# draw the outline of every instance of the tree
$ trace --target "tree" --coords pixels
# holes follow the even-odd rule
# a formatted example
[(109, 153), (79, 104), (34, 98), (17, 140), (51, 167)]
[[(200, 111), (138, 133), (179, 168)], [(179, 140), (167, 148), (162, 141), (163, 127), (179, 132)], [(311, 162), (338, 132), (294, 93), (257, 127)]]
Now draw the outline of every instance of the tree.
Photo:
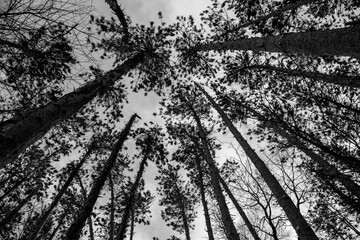
[(124, 129), (119, 136), (118, 140), (115, 145), (112, 151), (110, 156), (104, 165), (103, 170), (94, 182), (93, 186), (84, 205), (82, 209), (68, 230), (65, 238), (71, 240), (75, 239), (79, 239), (81, 232), (86, 220), (89, 216), (103, 186), (117, 158), (117, 155), (126, 139), (130, 131), (131, 127), (138, 115), (134, 114), (126, 125)]
[(226, 125), (232, 133), (252, 162), (260, 173), (262, 177), (271, 190), (277, 200), (279, 204), (285, 212), (294, 229), (295, 229), (299, 237), (303, 239), (318, 239), (316, 235), (303, 217), (290, 198), (284, 190), (277, 180), (269, 170), (265, 164), (251, 147), (240, 133), (235, 127), (231, 121), (225, 114), (222, 110), (210, 96), (201, 86), (197, 84), (197, 86), (212, 104), (212, 105), (219, 114)]
[(195, 210), (195, 206), (197, 202), (195, 195), (195, 189), (189, 184), (182, 180), (179, 174), (180, 166), (178, 165), (174, 166), (169, 163), (168, 162), (167, 167), (168, 168), (162, 167), (159, 171), (161, 175), (156, 177), (156, 180), (158, 180), (161, 187), (158, 190), (162, 198), (160, 201), (160, 205), (165, 206), (165, 210), (161, 214), (164, 220), (169, 223), (167, 225), (172, 227), (174, 231), (175, 230), (181, 233), (184, 232), (187, 240), (190, 240), (190, 229), (192, 228), (191, 224), (194, 220), (196, 216)]

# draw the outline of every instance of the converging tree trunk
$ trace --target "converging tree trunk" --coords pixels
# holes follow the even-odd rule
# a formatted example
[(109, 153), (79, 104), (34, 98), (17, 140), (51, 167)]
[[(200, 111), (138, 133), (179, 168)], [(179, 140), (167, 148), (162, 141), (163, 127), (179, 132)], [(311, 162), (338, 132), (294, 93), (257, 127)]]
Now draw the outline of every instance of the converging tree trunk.
[(202, 127), (200, 119), (195, 110), (189, 102), (188, 103), (186, 99), (182, 99), (187, 105), (189, 109), (192, 113), (195, 121), (197, 125), (202, 144), (201, 145), (204, 152), (205, 157), (209, 166), (211, 182), (213, 186), (214, 194), (219, 206), (222, 219), (225, 228), (225, 232), (228, 240), (240, 240), (239, 236), (235, 227), (232, 219), (224, 196), (221, 189), (218, 170), (216, 167), (209, 148), (205, 133)]
[(115, 163), (117, 156), (123, 145), (126, 139), (135, 120), (138, 115), (133, 114), (123, 130), (120, 134), (118, 140), (115, 145), (108, 159), (104, 165), (103, 169), (95, 180), (93, 186), (83, 207), (80, 211), (78, 215), (68, 230), (65, 239), (68, 240), (75, 240), (79, 239), (81, 232), (86, 220), (91, 214), (93, 207), (95, 204), (103, 186), (105, 182), (108, 177), (111, 170)]
[(248, 229), (255, 240), (261, 240), (248, 218), (246, 214), (241, 207), (232, 193), (227, 184), (220, 175), (219, 177), (220, 181), (225, 191), (233, 203), (235, 207), (239, 213)]
[(123, 214), (122, 219), (120, 225), (119, 233), (116, 238), (117, 240), (121, 240), (125, 239), (126, 235), (126, 231), (128, 224), (131, 212), (135, 203), (135, 196), (141, 179), (144, 171), (147, 159), (147, 156), (145, 155), (142, 160), (140, 164), (138, 172), (134, 183), (131, 189), (129, 196), (126, 201), (126, 205)]
[(250, 38), (242, 38), (235, 40), (220, 42), (200, 44), (189, 50), (191, 51), (208, 51), (213, 50), (217, 51), (238, 50), (260, 52), (273, 52), (293, 54), (300, 54), (320, 56), (348, 56), (356, 58), (360, 58), (360, 26), (354, 26), (354, 27), (326, 30), (322, 30), (294, 33), (289, 33), (277, 36), (258, 37)]
[(15, 208), (7, 213), (4, 218), (0, 221), (0, 230), (4, 228), (5, 226), (11, 222), (14, 217), (16, 217), (17, 213), (30, 201), (32, 197), (36, 195), (41, 188), (41, 185), (39, 185), (34, 189), (22, 200), (21, 200)]
[(59, 202), (67, 190), (73, 180), (92, 152), (94, 147), (95, 142), (93, 141), (88, 147), (88, 149), (85, 154), (80, 161), (72, 171), (68, 177), (66, 181), (59, 191), (50, 205), (44, 212), (36, 222), (33, 227), (31, 232), (28, 237), (25, 238), (29, 240), (34, 240), (38, 237), (37, 236), (45, 224), (48, 218), (56, 207)]
[[(205, 193), (205, 189), (203, 179), (203, 172), (202, 170), (200, 156), (196, 156), (196, 164), (198, 172), (198, 179), (201, 197), (202, 204), (204, 209), (204, 213), (207, 230), (207, 232), (209, 240), (214, 240), (214, 236), (211, 224), (211, 220), (207, 203)], [(200, 150), (200, 147), (197, 142), (196, 145)]]
[(19, 116), (16, 116), (4, 122), (0, 123), (0, 168), (2, 168), (8, 163), (12, 161), (29, 146), (41, 138), (53, 127), (59, 122), (67, 118), (79, 110), (101, 93), (105, 93), (114, 83), (143, 61), (145, 53), (139, 53), (129, 59), (119, 66), (74, 91), (65, 95), (59, 99), (46, 105), (33, 110), (29, 110)]
[(223, 111), (212, 98), (199, 84), (195, 83), (199, 90), (203, 93), (214, 108), (218, 113), (223, 121), (232, 133), (246, 154), (252, 162), (274, 195), (277, 201), (284, 211), (296, 232), (301, 240), (318, 240), (318, 238), (314, 232), (296, 207), (291, 199), (265, 164), (247, 142)]
[(310, 72), (301, 70), (281, 68), (268, 65), (251, 65), (244, 68), (249, 69), (261, 69), (278, 72), (285, 73), (291, 76), (295, 76), (304, 77), (312, 79), (316, 81), (320, 81), (324, 82), (338, 85), (343, 86), (353, 87), (356, 88), (360, 88), (360, 77), (356, 76), (347, 76), (332, 74), (327, 74), (316, 72)]

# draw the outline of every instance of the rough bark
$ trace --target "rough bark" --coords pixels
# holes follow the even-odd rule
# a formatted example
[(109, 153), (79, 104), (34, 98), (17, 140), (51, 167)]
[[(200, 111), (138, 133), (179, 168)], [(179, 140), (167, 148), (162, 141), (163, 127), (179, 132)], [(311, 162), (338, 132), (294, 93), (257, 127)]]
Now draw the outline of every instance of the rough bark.
[[(192, 113), (197, 125), (202, 144), (201, 145), (207, 162), (209, 166), (211, 182), (213, 186), (214, 194), (219, 206), (222, 219), (225, 228), (225, 232), (228, 240), (240, 240), (239, 235), (238, 235), (232, 219), (224, 196), (220, 185), (219, 174), (213, 159), (207, 142), (206, 135), (202, 127), (200, 119), (192, 105), (187, 102), (185, 102)], [(183, 100), (186, 101), (186, 99)]]
[(92, 142), (89, 146), (87, 151), (75, 168), (72, 171), (68, 177), (66, 181), (59, 191), (50, 205), (44, 212), (37, 221), (28, 237), (26, 237), (26, 239), (31, 240), (35, 240), (37, 236), (38, 235), (45, 224), (48, 218), (56, 207), (59, 202), (67, 190), (71, 183), (74, 179), (80, 169), (84, 164), (89, 156), (93, 150), (94, 146), (94, 142)]
[(230, 30), (224, 33), (223, 36), (233, 32), (237, 31), (242, 28), (243, 28), (260, 23), (266, 20), (279, 15), (287, 11), (296, 9), (304, 5), (319, 1), (320, 0), (300, 0), (285, 6), (266, 15), (258, 18), (256, 20), (248, 22), (248, 23), (241, 24)]
[[(211, 220), (209, 212), (205, 194), (205, 188), (203, 182), (203, 171), (202, 171), (200, 158), (198, 155), (196, 158), (196, 164), (198, 172), (198, 178), (200, 191), (202, 204), (204, 209), (204, 213), (207, 230), (209, 240), (215, 240), (211, 224)], [(197, 143), (196, 145), (199, 147)]]
[(59, 122), (67, 118), (75, 113), (92, 100), (100, 93), (104, 93), (118, 80), (141, 62), (144, 58), (144, 53), (139, 53), (119, 66), (72, 92), (65, 95), (59, 99), (46, 105), (33, 110), (29, 110), (20, 116), (16, 116), (4, 122), (0, 123), (0, 168), (2, 168), (8, 163), (12, 161), (29, 146), (41, 138), (53, 127)]
[(138, 172), (134, 183), (131, 189), (130, 194), (127, 200), (127, 203), (125, 207), (120, 225), (119, 234), (118, 234), (116, 239), (119, 240), (125, 239), (126, 235), (126, 229), (128, 225), (129, 218), (130, 218), (131, 211), (133, 208), (134, 203), (135, 205), (135, 195), (137, 191), (138, 187), (144, 171), (147, 159), (147, 156), (144, 156), (140, 164)]
[(311, 72), (293, 69), (289, 69), (276, 67), (268, 65), (252, 65), (245, 68), (250, 69), (261, 69), (279, 72), (285, 73), (292, 76), (297, 76), (304, 77), (324, 82), (338, 85), (343, 86), (353, 87), (356, 88), (360, 88), (360, 77), (356, 76), (348, 76), (331, 74), (327, 74), (316, 72)]
[(191, 51), (208, 51), (213, 50), (217, 51), (234, 50), (238, 50), (260, 52), (272, 52), (292, 54), (300, 54), (320, 56), (348, 56), (356, 58), (360, 58), (360, 25), (352, 27), (328, 30), (322, 30), (294, 33), (289, 33), (278, 36), (257, 37), (245, 39), (245, 38), (222, 42), (209, 43), (201, 44), (189, 50)]
[(195, 83), (199, 90), (203, 93), (214, 108), (218, 113), (223, 121), (232, 133), (246, 154), (259, 172), (279, 203), (299, 237), (300, 239), (305, 240), (318, 240), (318, 238), (314, 232), (299, 211), (296, 207), (291, 199), (265, 164), (251, 147), (223, 111), (212, 98), (199, 84)]
[(66, 234), (65, 240), (75, 240), (79, 239), (87, 218), (91, 215), (92, 210), (103, 187), (105, 182), (108, 177), (111, 170), (115, 163), (118, 154), (130, 131), (131, 127), (135, 120), (138, 115), (134, 114), (126, 125), (124, 129), (120, 134), (118, 140), (115, 145), (112, 151), (101, 172), (95, 180), (93, 186), (83, 207), (80, 211), (78, 215), (68, 230)]
[(220, 181), (225, 191), (233, 203), (235, 207), (239, 213), (248, 229), (255, 240), (261, 240), (248, 218), (246, 214), (241, 207), (232, 193), (227, 184), (220, 175), (219, 177)]

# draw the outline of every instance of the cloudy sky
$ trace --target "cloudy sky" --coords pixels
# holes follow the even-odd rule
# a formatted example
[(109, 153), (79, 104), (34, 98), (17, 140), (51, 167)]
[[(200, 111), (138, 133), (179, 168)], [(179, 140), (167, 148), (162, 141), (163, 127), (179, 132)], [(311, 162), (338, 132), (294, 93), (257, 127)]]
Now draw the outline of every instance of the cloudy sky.
[[(163, 19), (166, 23), (171, 23), (175, 22), (176, 16), (187, 16), (192, 15), (197, 20), (199, 20), (199, 13), (205, 9), (209, 4), (211, 0), (118, 0), (118, 2), (132, 20), (133, 24), (141, 24), (148, 25), (150, 21), (158, 22), (158, 12), (162, 11)], [(184, 239), (186, 237), (174, 232), (166, 226), (160, 215), (160, 209), (157, 205), (159, 199), (156, 199), (152, 207), (152, 217), (150, 226), (146, 226), (140, 225), (136, 226), (135, 231), (134, 240), (147, 239), (151, 239), (157, 236), (160, 240), (164, 240), (174, 234)], [(158, 99), (155, 95), (149, 94), (146, 98), (141, 94), (131, 94), (129, 97), (129, 102), (125, 110), (127, 113), (124, 119), (124, 123), (132, 113), (137, 113), (146, 121), (157, 121), (160, 119), (155, 119), (152, 115), (153, 112), (157, 112), (158, 104)], [(192, 239), (206, 239), (206, 232), (203, 217), (202, 206), (198, 211), (199, 218), (196, 222), (195, 230), (191, 232)], [(150, 164), (145, 173), (146, 188), (152, 190), (156, 190), (156, 183), (153, 179), (155, 174), (154, 166)], [(96, 0), (93, 3), (99, 13), (104, 16), (108, 16), (112, 13), (104, 0)], [(142, 126), (141, 122), (136, 125)], [(106, 68), (112, 66), (103, 66)], [(135, 172), (137, 171), (137, 167), (135, 167)]]

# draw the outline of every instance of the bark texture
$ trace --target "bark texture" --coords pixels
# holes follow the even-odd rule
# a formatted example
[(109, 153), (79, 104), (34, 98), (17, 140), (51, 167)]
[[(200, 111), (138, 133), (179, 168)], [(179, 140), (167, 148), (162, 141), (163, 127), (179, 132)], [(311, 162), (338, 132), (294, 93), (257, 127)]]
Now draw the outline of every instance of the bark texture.
[(303, 240), (318, 240), (318, 238), (314, 232), (299, 211), (291, 199), (265, 164), (247, 142), (223, 111), (211, 97), (199, 84), (195, 83), (198, 88), (206, 97), (220, 116), (223, 121), (232, 133), (246, 154), (252, 162), (272, 192), (288, 218), (296, 232), (299, 238)]
[(107, 179), (112, 168), (115, 163), (117, 156), (123, 145), (130, 131), (131, 127), (135, 120), (138, 115), (134, 114), (126, 125), (124, 129), (121, 133), (112, 151), (101, 172), (97, 178), (94, 182), (93, 186), (83, 207), (74, 221), (68, 230), (66, 234), (65, 240), (75, 240), (79, 239), (87, 218), (91, 215), (92, 210), (103, 187), (106, 180)]
[(260, 52), (273, 52), (293, 54), (323, 56), (348, 56), (358, 58), (360, 58), (360, 26), (354, 26), (354, 27), (326, 30), (322, 30), (294, 33), (289, 33), (278, 36), (259, 37), (249, 38), (248, 39), (244, 38), (223, 42), (201, 44), (190, 50), (192, 51), (207, 51), (214, 50), (219, 51), (234, 50), (238, 50)]
[(139, 53), (119, 66), (72, 92), (65, 95), (56, 101), (35, 109), (26, 111), (25, 113), (20, 116), (16, 116), (4, 122), (0, 123), (0, 168), (2, 168), (8, 163), (12, 161), (29, 146), (41, 138), (53, 127), (59, 122), (67, 118), (79, 110), (85, 105), (95, 98), (100, 93), (104, 93), (118, 80), (132, 69), (136, 67), (144, 58), (144, 53)]

